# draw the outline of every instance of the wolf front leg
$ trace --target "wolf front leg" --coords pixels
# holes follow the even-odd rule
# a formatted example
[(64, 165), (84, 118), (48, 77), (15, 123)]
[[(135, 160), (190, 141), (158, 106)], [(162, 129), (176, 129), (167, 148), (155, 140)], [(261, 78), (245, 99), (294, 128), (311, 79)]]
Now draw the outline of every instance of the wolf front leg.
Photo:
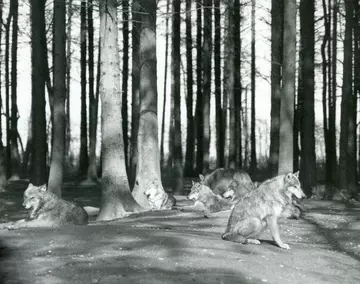
[(22, 219), (7, 227), (8, 230), (14, 230), (22, 228), (35, 227), (51, 227), (54, 225), (53, 223), (42, 220), (34, 219), (36, 220), (30, 220), (28, 221), (24, 219)]
[(283, 242), (282, 241), (280, 238), (279, 229), (277, 223), (277, 217), (275, 216), (271, 216), (266, 219), (266, 221), (267, 225), (272, 235), (273, 239), (278, 246), (284, 249), (290, 249), (289, 245)]

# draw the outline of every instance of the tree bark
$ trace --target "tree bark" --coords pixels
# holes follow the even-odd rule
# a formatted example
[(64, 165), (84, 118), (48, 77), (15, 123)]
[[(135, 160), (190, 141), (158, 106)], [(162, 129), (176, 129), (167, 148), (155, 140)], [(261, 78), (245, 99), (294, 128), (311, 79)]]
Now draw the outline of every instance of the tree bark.
[(122, 128), (123, 126), (124, 143), (125, 161), (127, 169), (129, 165), (128, 158), (129, 149), (128, 124), (128, 91), (129, 57), (129, 15), (128, 17), (129, 9), (129, 0), (122, 0), (123, 7), (123, 11), (122, 13), (123, 17), (122, 21), (123, 25), (122, 33), (123, 31), (123, 52), (122, 85), (122, 113), (123, 123)]
[(54, 33), (53, 37), (54, 43), (54, 112), (53, 139), (53, 143), (49, 178), (48, 183), (48, 190), (61, 198), (61, 193), (63, 181), (64, 162), (65, 154), (65, 104), (66, 86), (65, 82), (66, 64), (66, 43), (65, 20), (66, 8), (65, 0), (57, 0), (54, 4)]
[(251, 159), (250, 172), (255, 173), (257, 167), (256, 152), (256, 130), (255, 126), (256, 124), (255, 101), (255, 97), (256, 91), (255, 93), (256, 79), (256, 61), (255, 38), (255, 10), (256, 0), (252, 0), (251, 19), (251, 28), (252, 32), (251, 39)]
[(157, 182), (159, 191), (164, 191), (161, 184), (160, 163), (160, 155), (158, 145), (158, 131), (157, 108), (157, 85), (156, 76), (157, 72), (156, 45), (156, 9), (157, 5), (155, 0), (142, 2), (141, 13), (140, 42), (139, 40), (140, 72), (140, 107), (138, 137), (138, 171), (136, 181), (136, 185), (133, 191), (133, 196), (138, 203), (145, 208), (149, 208), (150, 206), (144, 193), (150, 183)]
[[(1, 118), (0, 120), (0, 192), (4, 190), (7, 182), (6, 171), (4, 155), (4, 149), (2, 141), (2, 127)], [(2, 109), (2, 84), (1, 75), (0, 78), (0, 109)], [(0, 29), (0, 59), (2, 55), (2, 29)], [(3, 0), (0, 0), (0, 19), (2, 19), (3, 11)], [(2, 61), (0, 61), (0, 70), (2, 70)]]
[(31, 159), (31, 169), (30, 182), (37, 186), (45, 184), (47, 180), (47, 167), (46, 163), (47, 145), (45, 106), (45, 82), (46, 70), (45, 66), (46, 56), (46, 50), (45, 21), (45, 0), (33, 0), (31, 3), (31, 25), (32, 39), (31, 43), (32, 51), (31, 57), (32, 71), (32, 123), (37, 127), (32, 127), (33, 141)]
[(122, 127), (120, 81), (120, 63), (118, 47), (117, 10), (117, 5), (116, 0), (104, 0), (100, 2), (100, 28), (101, 68), (100, 91), (102, 111), (101, 121), (102, 123), (102, 173), (101, 186), (102, 194), (100, 211), (97, 220), (109, 220), (124, 217), (127, 211), (138, 211), (142, 208), (136, 203), (131, 194), (126, 172), (126, 168), (124, 156), (124, 149)]
[(280, 125), (279, 158), (279, 165), (278, 174), (282, 174), (293, 171), (293, 132), (294, 110), (295, 87), (296, 45), (296, 0), (290, 0), (288, 1), (284, 1), (284, 30), (283, 65), (283, 76), (280, 113)]

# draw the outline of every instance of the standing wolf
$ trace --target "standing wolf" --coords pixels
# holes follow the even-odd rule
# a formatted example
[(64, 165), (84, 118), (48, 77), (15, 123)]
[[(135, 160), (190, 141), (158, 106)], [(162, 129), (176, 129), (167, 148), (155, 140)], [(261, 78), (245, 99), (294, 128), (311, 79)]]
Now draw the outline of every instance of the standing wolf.
[(27, 227), (57, 227), (65, 224), (82, 225), (88, 224), (88, 216), (86, 211), (81, 207), (73, 203), (66, 201), (47, 191), (46, 185), (38, 187), (30, 183), (24, 193), (23, 206), (28, 210), (30, 210), (29, 220), (20, 220), (6, 227), (9, 229), (15, 229)]
[(234, 180), (247, 191), (250, 191), (254, 189), (253, 183), (249, 175), (245, 171), (239, 170), (219, 168), (204, 177), (203, 175), (199, 174), (200, 183), (207, 186), (216, 194), (222, 195), (227, 189), (230, 183)]
[(243, 243), (244, 244), (261, 244), (256, 238), (266, 227), (268, 227), (276, 244), (280, 247), (286, 249), (290, 249), (289, 244), (283, 243), (280, 238), (277, 220), (287, 206), (292, 203), (292, 196), (295, 195), (298, 199), (305, 197), (298, 179), (298, 173), (289, 173), (285, 175), (280, 175), (263, 183), (256, 189), (247, 194), (237, 202), (231, 213), (226, 230), (222, 237), (225, 240)]

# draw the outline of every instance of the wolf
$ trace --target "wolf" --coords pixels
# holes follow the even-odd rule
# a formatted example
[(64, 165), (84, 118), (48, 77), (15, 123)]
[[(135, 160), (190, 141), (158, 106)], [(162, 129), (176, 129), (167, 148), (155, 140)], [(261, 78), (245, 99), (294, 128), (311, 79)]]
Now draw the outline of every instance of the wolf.
[(159, 180), (156, 180), (152, 182), (149, 182), (146, 189), (144, 193), (146, 196), (150, 205), (153, 210), (160, 210), (173, 209), (173, 208), (176, 204), (176, 200), (174, 196), (168, 193), (166, 193), (162, 188), (160, 191), (160, 185), (158, 181)]
[(280, 237), (277, 221), (283, 212), (287, 205), (291, 204), (293, 196), (299, 199), (306, 197), (301, 188), (301, 185), (298, 178), (299, 172), (277, 176), (263, 183), (256, 189), (247, 194), (236, 203), (230, 215), (225, 233), (222, 235), (222, 239), (245, 244), (260, 244), (260, 242), (256, 237), (267, 227), (268, 227), (276, 244), (283, 249), (290, 249), (289, 245), (283, 242)]
[(23, 219), (7, 226), (8, 229), (16, 229), (30, 227), (58, 227), (65, 224), (80, 225), (84, 225), (88, 224), (88, 213), (80, 206), (62, 199), (47, 190), (47, 185), (35, 186), (31, 183), (30, 183), (24, 193), (22, 206), (26, 209), (30, 211), (28, 220)]
[(216, 194), (222, 195), (227, 189), (229, 184), (234, 180), (236, 180), (240, 184), (249, 190), (255, 189), (253, 183), (249, 175), (245, 171), (241, 170), (219, 168), (205, 176), (201, 174), (199, 174), (200, 183), (207, 186)]
[(217, 195), (207, 186), (203, 184), (193, 182), (191, 190), (187, 198), (191, 200), (195, 201), (194, 208), (200, 208), (204, 210), (204, 217), (208, 217), (209, 213), (213, 213), (228, 210), (230, 210), (232, 206), (231, 202), (223, 198), (219, 195)]

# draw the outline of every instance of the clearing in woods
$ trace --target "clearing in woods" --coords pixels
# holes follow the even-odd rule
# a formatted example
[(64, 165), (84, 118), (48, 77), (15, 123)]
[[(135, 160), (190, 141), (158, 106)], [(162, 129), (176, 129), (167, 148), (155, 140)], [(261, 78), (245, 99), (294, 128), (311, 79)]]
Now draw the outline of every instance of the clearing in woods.
[[(291, 249), (286, 251), (274, 245), (269, 232), (265, 231), (260, 238), (262, 245), (244, 245), (221, 240), (221, 235), (224, 231), (230, 211), (213, 214), (207, 220), (201, 213), (174, 211), (157, 211), (134, 215), (124, 219), (98, 224), (92, 223), (88, 226), (64, 227), (57, 229), (41, 228), (21, 229), (16, 231), (0, 230), (0, 283), (42, 284), (73, 283), (147, 283), (332, 283), (360, 283), (360, 207), (339, 202), (305, 200), (306, 212), (302, 220), (283, 220), (280, 224), (280, 233), (283, 241), (289, 244)], [(15, 182), (10, 184), (7, 191), (0, 194), (0, 222), (6, 222), (26, 217), (26, 212), (21, 206), (23, 190), (27, 187), (27, 182)], [(74, 200), (81, 205), (100, 206), (100, 190), (95, 186), (77, 186), (66, 183), (63, 194), (65, 199)], [(191, 203), (183, 196), (176, 196), (180, 205), (187, 205)]]

